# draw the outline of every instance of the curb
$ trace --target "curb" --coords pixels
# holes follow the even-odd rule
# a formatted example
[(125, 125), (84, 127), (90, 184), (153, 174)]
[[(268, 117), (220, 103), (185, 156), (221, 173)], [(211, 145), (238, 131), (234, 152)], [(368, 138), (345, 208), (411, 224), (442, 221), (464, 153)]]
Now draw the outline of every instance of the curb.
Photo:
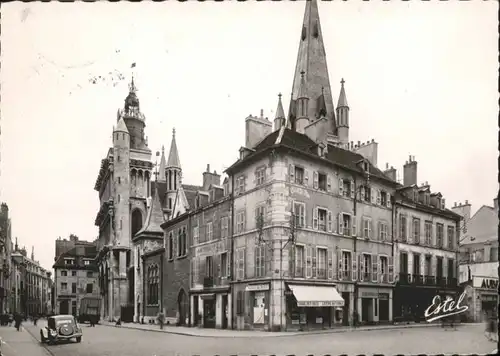
[(27, 332), (36, 343), (37, 344), (47, 353), (47, 355), (51, 356), (55, 356), (50, 350), (45, 347), (45, 345), (41, 344), (41, 343), (36, 337), (33, 333), (23, 326), (22, 328)]
[[(269, 332), (269, 335), (264, 336), (258, 335), (200, 335), (179, 331), (172, 331), (164, 329), (148, 329), (125, 325), (118, 326), (101, 323), (97, 325), (109, 327), (123, 328), (147, 332), (151, 332), (166, 333), (170, 334), (204, 338), (257, 338), (288, 337), (312, 335), (357, 332), (393, 330), (415, 328), (420, 328), (439, 327), (442, 325), (433, 323), (425, 324), (419, 324), (397, 325), (381, 328), (376, 327), (366, 328), (333, 329), (304, 332), (292, 332), (285, 334), (276, 334)], [(461, 324), (456, 326), (458, 327), (469, 324)]]

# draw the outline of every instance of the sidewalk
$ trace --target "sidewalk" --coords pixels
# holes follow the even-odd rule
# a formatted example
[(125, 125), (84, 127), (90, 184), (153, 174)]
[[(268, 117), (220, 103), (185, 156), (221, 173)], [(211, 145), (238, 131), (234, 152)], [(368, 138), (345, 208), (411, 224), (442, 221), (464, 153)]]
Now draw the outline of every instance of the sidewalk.
[[(238, 337), (242, 338), (259, 337), (280, 337), (304, 335), (319, 334), (324, 334), (381, 330), (388, 330), (412, 328), (440, 327), (440, 324), (432, 323), (420, 323), (392, 325), (366, 326), (361, 326), (356, 328), (341, 326), (334, 329), (294, 332), (271, 332), (261, 331), (210, 329), (194, 327), (186, 327), (165, 325), (162, 331), (158, 324), (122, 323), (121, 328), (133, 329), (143, 331), (160, 332), (181, 335), (199, 337), (218, 337), (222, 338), (226, 337), (231, 338)], [(114, 322), (100, 320), (99, 325), (110, 327), (117, 327)], [(461, 327), (475, 324), (461, 324), (456, 327)]]
[(5, 326), (0, 326), (0, 335), (2, 339), (2, 344), (1, 348), (2, 356), (50, 356), (50, 353), (37, 342), (37, 341), (23, 326), (19, 332), (12, 326), (11, 327)]

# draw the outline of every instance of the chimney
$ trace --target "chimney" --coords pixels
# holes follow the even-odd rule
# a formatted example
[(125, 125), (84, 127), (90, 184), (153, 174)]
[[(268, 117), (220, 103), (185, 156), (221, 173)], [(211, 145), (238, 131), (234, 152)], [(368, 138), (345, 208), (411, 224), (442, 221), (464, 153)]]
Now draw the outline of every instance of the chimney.
[(397, 173), (396, 169), (392, 166), (391, 165), (390, 169), (388, 164), (386, 164), (386, 168), (387, 168), (384, 172), (385, 175), (389, 178), (394, 181), (397, 181)]
[(221, 176), (215, 171), (214, 172), (210, 172), (210, 166), (208, 163), (206, 172), (203, 173), (203, 185), (202, 189), (203, 191), (207, 191), (211, 184), (212, 185), (220, 185), (220, 180)]
[(468, 199), (467, 201), (466, 199), (465, 204), (459, 203), (455, 205), (451, 208), (452, 211), (460, 215), (464, 218), (465, 223), (467, 223), (471, 216), (471, 204), (469, 204)]
[(378, 155), (378, 143), (373, 139), (370, 141), (365, 142), (367, 143), (362, 143), (358, 140), (358, 146), (354, 151), (359, 154), (361, 155), (370, 162), (373, 166), (377, 167)]
[(261, 112), (262, 117), (255, 117), (251, 115), (245, 119), (245, 147), (252, 149), (261, 141), (270, 134), (272, 133), (272, 123), (268, 119), (263, 117), (263, 112)]
[(403, 185), (406, 186), (411, 186), (409, 185), (417, 184), (417, 163), (414, 158), (410, 154), (409, 159), (404, 166), (403, 179)]

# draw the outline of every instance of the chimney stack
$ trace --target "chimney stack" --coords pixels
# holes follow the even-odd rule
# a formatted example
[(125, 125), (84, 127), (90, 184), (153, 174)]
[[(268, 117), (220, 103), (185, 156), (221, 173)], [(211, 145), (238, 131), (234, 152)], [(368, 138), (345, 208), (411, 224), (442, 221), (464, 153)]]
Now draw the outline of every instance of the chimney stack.
[(404, 166), (403, 179), (403, 185), (406, 186), (410, 186), (414, 184), (417, 184), (417, 163), (411, 155), (410, 154), (409, 159)]
[(471, 216), (471, 206), (466, 199), (465, 204), (459, 203), (451, 208), (452, 211), (460, 215), (464, 218), (465, 223), (466, 225)]
[(396, 170), (392, 165), (389, 169), (389, 166), (387, 162), (386, 167), (387, 169), (383, 172), (387, 177), (394, 181), (398, 180), (397, 179), (397, 172)]

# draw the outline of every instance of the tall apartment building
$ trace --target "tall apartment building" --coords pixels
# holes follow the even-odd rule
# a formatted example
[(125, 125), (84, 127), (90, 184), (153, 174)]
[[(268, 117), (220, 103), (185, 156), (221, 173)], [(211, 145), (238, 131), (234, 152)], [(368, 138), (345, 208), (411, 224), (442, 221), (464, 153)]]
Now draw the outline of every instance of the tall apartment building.
[(2, 203), (0, 209), (0, 314), (10, 312), (10, 305), (9, 301), (11, 297), (12, 288), (11, 287), (11, 279), (12, 267), (11, 254), (13, 246), (11, 237), (12, 233), (11, 219), (9, 217), (9, 210), (7, 204)]
[(464, 233), (460, 247), (459, 281), (465, 289), (469, 303), (468, 319), (477, 322), (482, 321), (485, 315), (492, 316), (497, 315), (498, 311), (499, 256), (498, 245), (498, 197), (493, 200), (493, 206), (484, 205), (471, 217), (471, 206), (467, 200), (464, 204), (456, 204), (452, 209), (464, 217), (465, 222)]
[(77, 316), (82, 298), (87, 297), (100, 297), (98, 268), (95, 259), (97, 255), (97, 247), (93, 245), (76, 244), (78, 245), (63, 253), (58, 257), (53, 266), (54, 270), (54, 312), (57, 314), (71, 314)]

